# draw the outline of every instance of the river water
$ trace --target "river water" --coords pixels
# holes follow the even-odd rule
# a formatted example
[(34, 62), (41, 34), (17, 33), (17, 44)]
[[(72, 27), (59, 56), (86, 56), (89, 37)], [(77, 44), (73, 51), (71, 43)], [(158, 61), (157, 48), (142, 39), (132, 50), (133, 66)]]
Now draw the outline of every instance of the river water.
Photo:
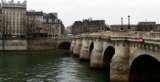
[(71, 56), (65, 51), (55, 50), (57, 51), (49, 51), (31, 52), (10, 52), (0, 53), (0, 82), (107, 82), (108, 78), (107, 77), (107, 71), (105, 70), (91, 70), (89, 67), (89, 62), (80, 61), (79, 59)]

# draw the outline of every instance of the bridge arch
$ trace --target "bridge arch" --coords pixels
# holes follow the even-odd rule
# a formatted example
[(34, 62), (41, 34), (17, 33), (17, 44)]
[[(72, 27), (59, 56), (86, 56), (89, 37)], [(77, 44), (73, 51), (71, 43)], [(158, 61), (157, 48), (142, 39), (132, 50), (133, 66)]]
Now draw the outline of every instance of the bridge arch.
[(160, 57), (159, 52), (156, 52), (148, 51), (141, 49), (137, 49), (139, 48), (135, 49), (132, 48), (129, 50), (133, 52), (132, 54), (130, 51), (129, 63), (130, 68), (134, 60), (140, 56), (145, 54), (150, 56), (154, 58), (160, 62)]
[(105, 50), (103, 56), (103, 62), (106, 64), (110, 64), (111, 61), (115, 53), (115, 48), (112, 46), (108, 46)]
[(90, 46), (89, 47), (89, 57), (91, 55), (94, 48), (94, 42), (91, 42)]
[[(111, 78), (110, 77), (110, 69), (111, 65), (110, 67), (111, 61), (115, 53), (115, 48), (111, 45), (109, 45), (105, 46), (104, 44), (105, 48), (104, 46), (103, 57), (103, 64), (104, 68), (109, 72), (105, 72), (107, 73), (107, 78)], [(107, 80), (109, 81), (110, 79)]]
[(144, 54), (139, 56), (132, 62), (129, 72), (129, 82), (150, 82), (154, 81), (153, 82), (158, 80), (158, 82), (160, 81), (160, 69), (159, 71), (160, 67), (160, 62), (154, 57), (147, 54)]
[(71, 45), (71, 43), (66, 41), (64, 42), (59, 43), (58, 48), (59, 49), (64, 49), (69, 50)]

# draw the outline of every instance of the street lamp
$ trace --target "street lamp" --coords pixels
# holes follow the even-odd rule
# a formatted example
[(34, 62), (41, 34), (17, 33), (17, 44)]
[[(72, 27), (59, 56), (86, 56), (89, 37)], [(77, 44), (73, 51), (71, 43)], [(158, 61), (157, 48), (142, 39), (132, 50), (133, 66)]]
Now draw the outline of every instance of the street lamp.
[(128, 15), (128, 29), (131, 29), (130, 24), (130, 17), (132, 16)]
[(122, 32), (123, 28), (123, 17), (121, 17), (121, 29), (120, 29)]

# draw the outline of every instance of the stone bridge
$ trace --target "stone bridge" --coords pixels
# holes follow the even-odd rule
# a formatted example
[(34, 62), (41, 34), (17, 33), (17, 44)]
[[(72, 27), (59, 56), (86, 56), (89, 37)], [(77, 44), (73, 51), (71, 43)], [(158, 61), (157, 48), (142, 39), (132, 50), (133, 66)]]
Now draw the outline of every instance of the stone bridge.
[(80, 59), (85, 60), (90, 60), (90, 67), (93, 68), (101, 68), (107, 65), (110, 66), (110, 79), (111, 81), (130, 82), (137, 82), (144, 81), (146, 82), (160, 79), (160, 33), (150, 32), (104, 32), (100, 33), (84, 34), (72, 37), (72, 43), (71, 41), (70, 51), (72, 51), (74, 55), (79, 57)]
[(64, 49), (68, 49), (69, 51), (70, 48), (73, 36), (60, 36), (54, 39), (56, 41), (57, 45), (57, 47), (55, 48)]

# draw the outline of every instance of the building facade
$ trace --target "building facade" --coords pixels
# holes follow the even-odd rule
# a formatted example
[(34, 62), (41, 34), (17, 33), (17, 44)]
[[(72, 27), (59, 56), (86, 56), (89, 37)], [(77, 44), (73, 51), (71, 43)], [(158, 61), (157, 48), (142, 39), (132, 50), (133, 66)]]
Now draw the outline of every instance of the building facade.
[(41, 11), (27, 11), (27, 33), (29, 37), (30, 35), (30, 37), (35, 35), (39, 33), (41, 28), (43, 24), (43, 12)]
[(22, 2), (20, 2), (18, 1), (17, 3), (12, 0), (7, 2), (2, 0), (1, 1), (1, 5), (3, 18), (2, 19), (3, 23), (2, 23), (4, 30), (3, 30), (6, 37), (24, 37), (26, 34), (26, 23), (25, 25), (26, 21), (26, 11), (27, 3), (26, 1)]
[(54, 37), (62, 35), (64, 31), (64, 26), (61, 20), (59, 19), (58, 18), (57, 13), (44, 13), (40, 11), (41, 12), (37, 11), (27, 11), (27, 26), (28, 24), (27, 28), (28, 30), (27, 34), (28, 33), (30, 37)]
[[(131, 26), (127, 25), (120, 25), (116, 24), (118, 25), (110, 25), (110, 31), (123, 31), (121, 32), (126, 31), (136, 31), (137, 25), (129, 25)], [(128, 28), (129, 27), (131, 28)]]
[(156, 22), (139, 22), (137, 26), (137, 31), (154, 31), (157, 27)]
[(83, 27), (82, 29), (83, 22), (79, 21), (75, 21), (73, 25), (71, 27), (71, 33), (74, 34), (79, 34), (83, 33)]
[[(31, 36), (32, 37), (36, 35), (41, 36), (45, 35), (50, 36), (56, 36), (60, 35), (64, 33), (64, 29), (65, 29), (63, 24), (61, 20), (59, 19), (58, 18), (58, 14), (56, 13), (44, 13), (41, 11), (27, 11), (27, 3), (26, 1), (20, 2), (21, 1), (16, 2), (13, 0), (9, 1), (5, 1), (1, 0), (0, 9), (0, 36), (4, 36), (6, 38), (25, 38), (29, 36), (29, 37)], [(49, 30), (46, 30), (47, 29)]]
[(65, 28), (61, 20), (57, 18), (59, 17), (58, 16), (57, 13), (47, 13), (49, 14), (45, 13), (43, 15), (43, 24), (40, 30), (40, 33), (47, 34), (48, 37), (56, 37), (62, 35), (64, 32)]
[(98, 32), (105, 31), (109, 30), (109, 27), (105, 24), (105, 20), (94, 20), (86, 19), (88, 20), (79, 21), (75, 21), (73, 25), (71, 26), (71, 30), (72, 34), (78, 34), (85, 33), (89, 33)]
[(129, 25), (110, 25), (110, 31), (143, 31), (147, 32), (152, 31), (156, 31), (156, 32), (160, 31), (160, 24), (156, 24), (156, 22), (139, 22), (138, 24), (132, 25), (134, 24), (130, 25), (130, 30), (129, 27), (128, 29)]
[(159, 32), (160, 32), (160, 24), (156, 24), (156, 29), (155, 27), (154, 31)]

